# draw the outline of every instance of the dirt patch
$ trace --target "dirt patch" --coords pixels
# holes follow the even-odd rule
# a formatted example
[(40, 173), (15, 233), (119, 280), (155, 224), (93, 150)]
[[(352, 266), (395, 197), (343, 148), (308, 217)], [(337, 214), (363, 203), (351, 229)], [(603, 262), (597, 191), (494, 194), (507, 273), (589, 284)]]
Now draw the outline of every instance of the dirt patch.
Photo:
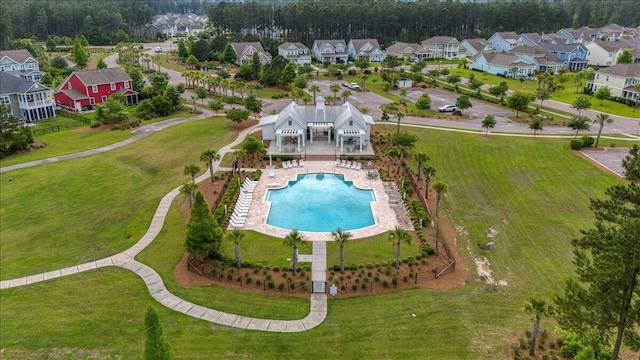
[(485, 282), (490, 285), (500, 286), (504, 286), (508, 285), (507, 280), (500, 280), (496, 281), (493, 277), (491, 272), (489, 260), (485, 257), (474, 257), (474, 263), (476, 264), (478, 276), (478, 279)]

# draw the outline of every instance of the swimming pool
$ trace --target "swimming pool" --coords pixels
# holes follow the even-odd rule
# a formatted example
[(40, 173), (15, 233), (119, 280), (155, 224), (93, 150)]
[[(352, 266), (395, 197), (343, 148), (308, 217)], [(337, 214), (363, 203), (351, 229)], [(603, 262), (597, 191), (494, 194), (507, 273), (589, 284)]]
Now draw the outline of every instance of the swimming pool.
[(353, 182), (344, 180), (344, 176), (339, 174), (312, 173), (310, 174), (299, 174), (295, 181), (290, 181), (285, 188), (268, 190), (265, 200), (271, 202), (267, 223), (273, 226), (285, 229), (313, 232), (330, 232), (340, 228), (344, 230), (352, 230), (374, 225), (374, 220), (370, 202), (375, 200), (374, 190), (362, 190), (353, 186)]

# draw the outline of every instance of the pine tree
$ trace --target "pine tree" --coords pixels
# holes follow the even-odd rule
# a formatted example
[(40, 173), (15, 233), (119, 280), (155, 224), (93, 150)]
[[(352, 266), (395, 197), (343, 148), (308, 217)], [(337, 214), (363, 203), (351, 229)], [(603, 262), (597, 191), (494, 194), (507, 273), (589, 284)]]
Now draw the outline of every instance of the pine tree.
[(163, 334), (163, 330), (157, 312), (153, 308), (149, 306), (146, 311), (145, 316), (145, 320), (146, 338), (144, 350), (144, 360), (168, 360), (172, 358), (171, 354), (170, 347)]
[(73, 47), (71, 51), (71, 56), (74, 62), (80, 67), (85, 67), (87, 64), (88, 59), (88, 55), (83, 46), (81, 42), (80, 38), (76, 37), (74, 41), (74, 43)]
[(224, 49), (222, 54), (223, 60), (226, 63), (234, 63), (237, 59), (237, 57), (233, 48), (231, 44), (227, 44)]
[(187, 252), (199, 257), (205, 257), (218, 252), (223, 233), (217, 222), (213, 216), (204, 198), (203, 192), (197, 191), (191, 212), (191, 216), (187, 224), (187, 231), (184, 245)]

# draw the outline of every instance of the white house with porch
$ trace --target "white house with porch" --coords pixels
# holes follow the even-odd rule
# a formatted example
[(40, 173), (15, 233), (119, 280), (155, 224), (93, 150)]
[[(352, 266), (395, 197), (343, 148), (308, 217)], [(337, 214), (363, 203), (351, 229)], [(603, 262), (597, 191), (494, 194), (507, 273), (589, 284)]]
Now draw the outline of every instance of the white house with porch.
[(338, 106), (326, 106), (324, 97), (317, 97), (316, 105), (302, 106), (293, 102), (283, 109), (279, 114), (263, 117), (258, 124), (262, 127), (262, 140), (274, 140), (278, 153), (299, 153), (303, 151), (311, 154), (314, 142), (325, 142), (329, 144), (333, 142), (340, 153), (345, 153), (345, 144), (349, 152), (362, 152), (369, 140), (371, 127), (373, 120), (371, 116), (362, 114), (358, 109), (348, 102)]

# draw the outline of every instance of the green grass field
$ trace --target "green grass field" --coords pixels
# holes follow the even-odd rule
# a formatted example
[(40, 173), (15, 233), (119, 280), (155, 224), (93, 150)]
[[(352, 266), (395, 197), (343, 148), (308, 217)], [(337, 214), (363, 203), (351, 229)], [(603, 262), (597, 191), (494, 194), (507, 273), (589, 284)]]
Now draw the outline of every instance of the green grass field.
[[(551, 298), (572, 273), (570, 239), (593, 222), (587, 198), (603, 196), (604, 189), (621, 181), (603, 172), (568, 150), (567, 140), (509, 138), (407, 128), (420, 138), (416, 151), (428, 152), (439, 180), (449, 183), (451, 187), (441, 206), (458, 227), (457, 245), (466, 265), (473, 269), (468, 283), (457, 291), (409, 290), (388, 295), (329, 299), (328, 318), (314, 330), (297, 334), (275, 334), (233, 329), (207, 323), (167, 310), (150, 298), (141, 280), (121, 269), (105, 269), (1, 292), (0, 348), (4, 349), (3, 358), (55, 358), (56, 349), (68, 349), (67, 359), (81, 359), (94, 352), (100, 358), (140, 358), (144, 340), (142, 320), (147, 305), (157, 308), (176, 359), (210, 358), (215, 353), (230, 358), (395, 358), (484, 359), (506, 358), (509, 341), (532, 324), (522, 308), (531, 297)], [(130, 147), (96, 157), (99, 161), (80, 160), (10, 173), (16, 179), (8, 184), (2, 176), (2, 220), (4, 224), (21, 223), (8, 229), (2, 225), (2, 279), (56, 268), (82, 257), (99, 258), (133, 242), (147, 224), (160, 196), (184, 180), (181, 170), (186, 162), (194, 162), (202, 149), (215, 145), (204, 145), (199, 141), (213, 141), (215, 135), (200, 126), (216, 120), (194, 122), (170, 128)], [(187, 289), (175, 284), (172, 271), (182, 255), (184, 224), (178, 205), (185, 199), (179, 195), (159, 236), (137, 259), (156, 269), (172, 292), (193, 302), (244, 315), (287, 319), (303, 317), (308, 311), (307, 300), (263, 296), (211, 286)], [(242, 258), (251, 261), (286, 258), (290, 251), (277, 239), (248, 232)], [(386, 251), (382, 259), (394, 258), (389, 241), (382, 237), (346, 244), (346, 263), (359, 261), (368, 252)], [(486, 255), (496, 280), (506, 280), (509, 285), (495, 288), (475, 279), (473, 256)], [(64, 173), (64, 181), (55, 181), (46, 198), (33, 188), (44, 173), (60, 177)], [(57, 207), (69, 207), (50, 212), (57, 222), (42, 220), (43, 213), (32, 213), (35, 206), (57, 198)], [(488, 228), (497, 230), (494, 251), (480, 251), (476, 244), (485, 242)], [(86, 244), (85, 237), (90, 232), (114, 239), (118, 246), (102, 238)], [(99, 184), (103, 195), (85, 189), (82, 183)], [(337, 247), (330, 244), (328, 264), (337, 261)], [(68, 212), (82, 200), (83, 214)], [(553, 320), (544, 319), (541, 328), (552, 329)], [(128, 241), (117, 240), (127, 232), (134, 237)], [(116, 209), (129, 216), (121, 217), (112, 214)], [(79, 189), (72, 197), (58, 187), (69, 191)], [(127, 177), (119, 174), (128, 170), (136, 173)], [(231, 141), (228, 133), (218, 141)], [(232, 244), (224, 244), (225, 251), (230, 251)], [(112, 171), (103, 170), (103, 161)]]
[(101, 258), (121, 251), (132, 245), (146, 230), (152, 215), (161, 197), (189, 178), (181, 173), (185, 165), (196, 162), (204, 169), (204, 165), (198, 161), (200, 153), (208, 148), (218, 149), (235, 138), (236, 133), (227, 130), (228, 120), (221, 118), (213, 118), (174, 126), (126, 147), (90, 157), (17, 170), (1, 174), (0, 216), (2, 220), (0, 249), (1, 277), (5, 279), (37, 273)]

